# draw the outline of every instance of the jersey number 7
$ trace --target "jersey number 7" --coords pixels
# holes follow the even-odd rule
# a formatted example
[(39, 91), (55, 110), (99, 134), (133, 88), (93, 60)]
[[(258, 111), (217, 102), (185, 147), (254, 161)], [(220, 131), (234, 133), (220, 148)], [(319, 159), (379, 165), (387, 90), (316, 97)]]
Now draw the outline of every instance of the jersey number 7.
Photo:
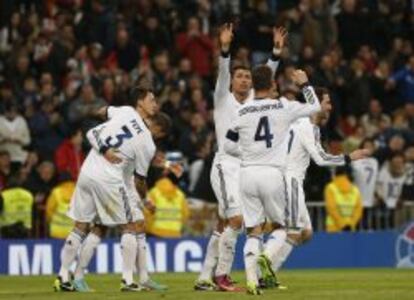
[(266, 143), (266, 147), (268, 148), (272, 147), (272, 141), (274, 137), (274, 135), (270, 132), (270, 128), (269, 121), (267, 116), (264, 116), (259, 119), (259, 121), (258, 125), (254, 138), (255, 141), (265, 141)]

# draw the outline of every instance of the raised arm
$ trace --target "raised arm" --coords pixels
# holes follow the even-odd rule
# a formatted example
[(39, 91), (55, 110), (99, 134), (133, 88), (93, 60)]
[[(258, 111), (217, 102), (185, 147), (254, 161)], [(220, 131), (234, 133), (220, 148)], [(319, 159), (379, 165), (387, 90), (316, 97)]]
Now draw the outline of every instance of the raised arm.
[(309, 116), (321, 110), (321, 106), (318, 97), (317, 97), (313, 88), (309, 83), (308, 78), (306, 74), (303, 70), (294, 70), (292, 77), (292, 81), (301, 88), (303, 94), (307, 104), (303, 104), (296, 101), (288, 101), (289, 108), (291, 121), (294, 121), (299, 118)]
[(230, 47), (233, 37), (233, 25), (230, 23), (226, 23), (221, 27), (219, 35), (220, 50), (221, 52), (219, 57), (218, 66), (218, 75), (215, 88), (214, 95), (214, 106), (219, 105), (230, 91), (231, 78), (230, 67)]
[(274, 27), (273, 30), (273, 44), (274, 44), (271, 57), (269, 58), (266, 64), (272, 69), (272, 74), (274, 78), (275, 75), (277, 70), (280, 63), (280, 56), (286, 41), (287, 36), (287, 32), (285, 28), (283, 27)]

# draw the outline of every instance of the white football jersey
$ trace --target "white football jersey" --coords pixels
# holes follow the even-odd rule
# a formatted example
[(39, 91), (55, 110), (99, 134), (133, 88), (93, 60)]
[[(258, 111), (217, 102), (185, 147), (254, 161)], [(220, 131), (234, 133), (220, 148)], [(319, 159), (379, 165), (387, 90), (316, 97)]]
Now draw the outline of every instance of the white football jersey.
[[(225, 137), (233, 121), (237, 118), (238, 109), (242, 106), (236, 99), (234, 95), (230, 90), (231, 81), (230, 64), (230, 57), (225, 57), (219, 56), (219, 62), (218, 75), (214, 93), (214, 117), (216, 137), (218, 146), (218, 151), (217, 155), (221, 156), (225, 155), (224, 149)], [(269, 58), (267, 64), (272, 70), (274, 75), (280, 61), (274, 61)], [(254, 96), (253, 90), (251, 90), (247, 99), (246, 102), (252, 100)]]
[[(98, 177), (103, 180), (122, 180), (129, 183), (134, 173), (143, 177), (146, 177), (151, 162), (154, 156), (156, 149), (151, 133), (144, 122), (134, 108), (127, 106), (122, 107), (108, 107), (108, 120), (104, 123), (97, 126), (88, 131), (87, 137), (93, 147), (89, 153), (82, 167), (82, 172), (89, 176)], [(98, 151), (103, 145), (117, 150), (117, 155), (123, 160), (118, 164), (113, 164), (107, 161)]]
[(318, 166), (341, 166), (345, 165), (345, 159), (344, 155), (332, 155), (325, 152), (320, 142), (320, 130), (318, 126), (312, 124), (309, 117), (300, 118), (290, 126), (287, 148), (286, 150), (288, 154), (287, 159), (287, 171), (291, 176), (295, 176), (297, 179), (304, 180), (311, 157)]
[(353, 171), (354, 181), (356, 185), (360, 190), (364, 208), (365, 207), (373, 207), (375, 203), (375, 189), (377, 181), (378, 175), (378, 161), (374, 158), (371, 157), (358, 160), (351, 163)]
[(234, 156), (235, 142), (238, 142), (239, 153), (242, 160), (242, 166), (257, 165), (262, 165), (278, 167), (284, 167), (287, 162), (287, 151), (289, 131), (291, 124), (299, 118), (312, 115), (320, 110), (320, 103), (314, 92), (312, 87), (308, 86), (303, 88), (304, 96), (308, 103), (304, 104), (294, 101), (288, 101), (286, 98), (253, 100), (245, 104), (239, 109), (237, 117), (226, 136), (227, 140), (225, 146), (227, 152)]
[(385, 203), (388, 208), (395, 208), (397, 203), (400, 198), (402, 190), (403, 185), (405, 181), (405, 175), (398, 177), (393, 177), (388, 169), (388, 163), (384, 163), (379, 173), (376, 190), (379, 196), (383, 199)]

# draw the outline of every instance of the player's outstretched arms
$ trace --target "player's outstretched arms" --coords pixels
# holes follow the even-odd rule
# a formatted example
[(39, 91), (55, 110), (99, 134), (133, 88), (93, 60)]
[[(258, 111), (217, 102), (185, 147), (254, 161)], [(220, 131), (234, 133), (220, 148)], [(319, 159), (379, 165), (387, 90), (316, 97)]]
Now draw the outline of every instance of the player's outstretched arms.
[(107, 114), (108, 116), (108, 110), (109, 106), (104, 106), (100, 108), (93, 114), (93, 115), (98, 118), (102, 120), (106, 120), (108, 119)]
[(215, 88), (214, 95), (214, 104), (217, 105), (222, 101), (230, 91), (231, 76), (230, 71), (230, 49), (231, 43), (233, 39), (233, 23), (225, 23), (220, 29), (219, 36), (220, 50), (221, 52), (219, 57), (218, 68), (218, 75)]
[(266, 64), (271, 68), (273, 77), (276, 73), (277, 70), (280, 63), (280, 57), (288, 35), (287, 30), (283, 27), (273, 27), (273, 45), (272, 54), (270, 58), (268, 60)]
[(372, 152), (368, 149), (358, 149), (356, 150), (355, 150), (349, 154), (350, 159), (353, 161), (366, 158), (372, 155)]

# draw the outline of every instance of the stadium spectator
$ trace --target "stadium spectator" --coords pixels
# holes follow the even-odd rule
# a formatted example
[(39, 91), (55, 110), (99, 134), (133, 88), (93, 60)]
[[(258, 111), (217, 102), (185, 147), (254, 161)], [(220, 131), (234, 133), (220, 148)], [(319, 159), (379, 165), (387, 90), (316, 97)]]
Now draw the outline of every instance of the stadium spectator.
[(52, 189), (55, 185), (55, 168), (54, 164), (50, 161), (43, 161), (38, 165), (36, 169), (28, 178), (24, 185), (27, 189), (31, 191), (34, 197), (34, 225), (33, 232), (35, 236), (42, 237), (46, 236), (46, 225), (44, 216), (46, 200)]
[(0, 231), (2, 238), (27, 238), (31, 236), (32, 222), (32, 212), (34, 200), (32, 193), (28, 190), (19, 186), (16, 176), (9, 179), (8, 185), (6, 187), (0, 194), (0, 210), (2, 222)]
[(406, 179), (406, 173), (405, 158), (402, 153), (394, 153), (391, 157), (382, 167), (378, 176), (376, 192), (378, 200), (382, 209), (381, 228), (394, 228), (396, 224), (396, 210), (401, 208), (402, 200), (401, 196), (404, 183)]
[(381, 104), (377, 99), (371, 99), (369, 106), (369, 111), (361, 117), (360, 122), (364, 129), (365, 135), (366, 137), (371, 138), (378, 134), (378, 131), (380, 123), (385, 123), (388, 128), (391, 124), (391, 119), (388, 115), (384, 114)]
[(347, 174), (347, 171), (345, 167), (337, 168), (336, 173), (331, 183), (328, 184), (325, 188), (325, 202), (327, 214), (326, 221), (326, 229), (328, 232), (355, 231), (361, 219), (363, 213), (363, 209), (361, 195), (358, 189), (350, 180)]
[(191, 62), (192, 67), (195, 72), (199, 75), (205, 77), (210, 75), (211, 69), (211, 65), (213, 49), (213, 45), (211, 40), (209, 36), (201, 32), (200, 23), (197, 17), (190, 17), (187, 22), (187, 28), (186, 32), (181, 33), (177, 35), (176, 40), (176, 46), (179, 53), (183, 56), (188, 58)]
[(79, 174), (81, 166), (85, 158), (85, 156), (82, 150), (83, 136), (82, 132), (80, 128), (74, 128), (70, 133), (67, 139), (64, 140), (55, 151), (54, 160), (58, 174), (70, 173), (72, 179), (76, 180)]
[(59, 239), (65, 239), (71, 231), (73, 227), (73, 220), (69, 218), (66, 214), (68, 210), (71, 198), (73, 193), (75, 189), (75, 183), (71, 174), (67, 173), (61, 173), (59, 176), (59, 181), (58, 185), (53, 188), (50, 193), (47, 199), (46, 204), (46, 218), (49, 228), (49, 237)]
[(11, 161), (9, 152), (5, 151), (0, 151), (0, 191), (1, 191), (6, 187), (8, 179), (11, 174)]
[(149, 192), (148, 196), (155, 206), (156, 210), (154, 214), (146, 213), (147, 227), (147, 233), (158, 237), (171, 238), (176, 238), (181, 237), (185, 223), (189, 216), (189, 210), (185, 195), (169, 178), (165, 177), (158, 180), (153, 188)]
[(0, 115), (0, 150), (9, 152), (12, 164), (13, 169), (19, 168), (25, 161), (27, 157), (27, 151), (23, 148), (30, 143), (30, 134), (28, 126), (26, 121), (24, 117), (19, 114), (17, 106), (12, 104), (8, 104), (5, 108), (5, 112), (4, 115)]

